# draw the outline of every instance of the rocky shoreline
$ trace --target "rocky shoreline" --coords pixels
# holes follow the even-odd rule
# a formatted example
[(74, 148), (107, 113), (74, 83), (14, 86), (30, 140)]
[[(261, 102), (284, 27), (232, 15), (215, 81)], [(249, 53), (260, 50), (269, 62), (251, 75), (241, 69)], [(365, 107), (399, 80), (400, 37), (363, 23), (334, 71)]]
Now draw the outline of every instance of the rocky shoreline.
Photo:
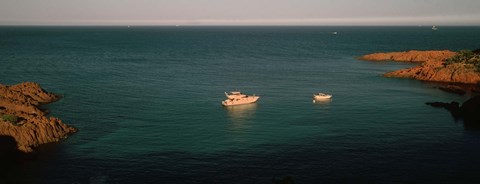
[(404, 62), (417, 62), (421, 64), (412, 68), (402, 69), (384, 74), (385, 77), (407, 78), (425, 81), (470, 84), (476, 84), (480, 83), (480, 73), (474, 65), (463, 62), (452, 63), (446, 62), (449, 59), (459, 54), (458, 53), (446, 50), (441, 51), (415, 51), (399, 52), (377, 53), (363, 56), (359, 59), (370, 61), (388, 61), (386, 60)]
[(425, 104), (435, 107), (445, 108), (450, 111), (455, 120), (463, 120), (465, 128), (480, 128), (480, 96), (474, 94), (480, 94), (480, 50), (455, 52), (446, 50), (438, 51), (414, 51), (400, 52), (376, 53), (362, 56), (360, 59), (370, 61), (385, 61), (412, 62), (421, 63), (420, 65), (410, 68), (389, 72), (383, 75), (386, 77), (407, 78), (436, 83), (439, 89), (444, 91), (461, 95), (467, 95), (474, 96), (461, 105), (457, 102), (453, 101), (449, 103), (439, 102), (428, 102)]
[(26, 82), (15, 85), (9, 86), (0, 84), (0, 136), (13, 138), (15, 140), (17, 149), (23, 152), (32, 152), (34, 148), (42, 144), (61, 141), (59, 140), (66, 138), (77, 131), (76, 128), (66, 125), (59, 119), (55, 117), (46, 117), (47, 113), (39, 108), (40, 105), (50, 103), (58, 100), (60, 96), (47, 92), (40, 87), (37, 83), (31, 82)]
[(428, 61), (441, 61), (454, 56), (457, 53), (452, 51), (446, 50), (439, 50), (441, 51), (435, 50), (426, 51), (410, 50), (412, 51), (400, 52), (396, 52), (376, 53), (370, 54), (360, 57), (361, 60), (374, 61), (387, 61), (410, 62), (416, 62), (420, 63)]

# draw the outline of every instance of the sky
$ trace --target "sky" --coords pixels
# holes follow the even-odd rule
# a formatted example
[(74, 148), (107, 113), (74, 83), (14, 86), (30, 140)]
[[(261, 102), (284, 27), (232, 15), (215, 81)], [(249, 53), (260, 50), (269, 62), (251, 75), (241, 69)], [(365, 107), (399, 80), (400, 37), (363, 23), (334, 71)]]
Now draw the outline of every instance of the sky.
[(480, 25), (480, 0), (0, 0), (0, 25)]

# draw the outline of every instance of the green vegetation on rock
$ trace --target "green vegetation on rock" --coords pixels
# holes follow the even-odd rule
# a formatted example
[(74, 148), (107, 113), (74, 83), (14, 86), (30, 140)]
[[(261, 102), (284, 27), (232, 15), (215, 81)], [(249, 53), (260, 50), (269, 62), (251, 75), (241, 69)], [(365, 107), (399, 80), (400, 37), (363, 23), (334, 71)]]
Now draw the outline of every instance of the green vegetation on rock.
[(2, 120), (5, 121), (12, 123), (13, 125), (18, 126), (19, 124), (18, 125), (18, 120), (19, 120), (17, 116), (7, 114), (3, 114), (1, 117)]
[(458, 54), (450, 58), (449, 58), (445, 61), (445, 65), (458, 64), (470, 65), (475, 68), (477, 72), (480, 72), (480, 52), (478, 52), (478, 49), (474, 51), (468, 50), (463, 50), (459, 52), (458, 53)]

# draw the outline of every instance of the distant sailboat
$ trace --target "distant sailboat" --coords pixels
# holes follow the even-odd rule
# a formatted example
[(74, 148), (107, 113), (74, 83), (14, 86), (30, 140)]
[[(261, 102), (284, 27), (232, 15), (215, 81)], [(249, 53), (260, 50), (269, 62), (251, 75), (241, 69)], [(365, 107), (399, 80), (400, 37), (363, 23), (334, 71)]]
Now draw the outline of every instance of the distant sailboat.
[(434, 32), (435, 31), (439, 29), (435, 26), (431, 26), (433, 27), (431, 28)]

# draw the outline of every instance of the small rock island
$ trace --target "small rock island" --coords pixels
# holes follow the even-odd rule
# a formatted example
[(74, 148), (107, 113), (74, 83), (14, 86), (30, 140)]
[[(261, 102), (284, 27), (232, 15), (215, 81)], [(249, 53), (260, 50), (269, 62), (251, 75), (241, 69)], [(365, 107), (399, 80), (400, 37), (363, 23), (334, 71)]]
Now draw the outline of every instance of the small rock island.
[(0, 84), (0, 136), (7, 137), (12, 137), (16, 143), (17, 149), (23, 152), (32, 152), (34, 147), (47, 143), (56, 142), (67, 137), (67, 136), (76, 132), (76, 128), (66, 125), (59, 119), (55, 117), (46, 117), (47, 113), (39, 108), (40, 105), (53, 102), (59, 99), (60, 96), (47, 92), (41, 88), (39, 84), (32, 82), (25, 82), (16, 85), (8, 86)]

